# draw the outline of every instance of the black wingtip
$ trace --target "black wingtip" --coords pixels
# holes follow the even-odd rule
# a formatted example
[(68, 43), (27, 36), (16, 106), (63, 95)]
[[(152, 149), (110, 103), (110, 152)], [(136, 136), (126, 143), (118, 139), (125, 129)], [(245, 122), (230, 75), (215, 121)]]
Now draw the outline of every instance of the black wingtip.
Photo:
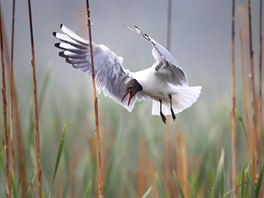
[(67, 58), (64, 53), (64, 51), (60, 51), (62, 52), (59, 52), (59, 56), (66, 58)]
[(52, 33), (54, 37), (56, 37), (56, 33), (58, 32), (54, 32)]
[(71, 64), (72, 64), (72, 63), (68, 57), (64, 60), (68, 63)]
[(55, 43), (54, 46), (58, 48), (60, 48), (60, 43)]
[(63, 26), (63, 24), (60, 24), (60, 30)]

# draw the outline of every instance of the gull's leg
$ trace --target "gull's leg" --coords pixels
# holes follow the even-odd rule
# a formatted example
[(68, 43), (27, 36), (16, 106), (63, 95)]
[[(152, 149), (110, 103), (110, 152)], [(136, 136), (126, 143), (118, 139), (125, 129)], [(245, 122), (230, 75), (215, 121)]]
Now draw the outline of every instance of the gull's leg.
[(162, 119), (162, 120), (166, 125), (166, 118), (162, 112), (162, 100), (159, 100), (160, 104), (160, 115)]
[(176, 119), (176, 117), (172, 107), (172, 97), (173, 96), (169, 95), (170, 103), (170, 108), (173, 120), (175, 121)]

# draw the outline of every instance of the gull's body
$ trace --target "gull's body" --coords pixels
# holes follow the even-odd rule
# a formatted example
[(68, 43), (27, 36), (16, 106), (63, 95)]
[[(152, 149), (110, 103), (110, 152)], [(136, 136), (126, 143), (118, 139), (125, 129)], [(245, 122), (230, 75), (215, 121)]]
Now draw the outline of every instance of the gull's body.
[[(118, 56), (106, 46), (93, 43), (93, 47), (95, 71), (95, 78), (98, 91), (102, 91), (105, 95), (110, 97), (131, 112), (137, 100), (140, 101), (149, 98), (153, 98), (152, 114), (161, 116), (162, 120), (166, 123), (166, 119), (164, 115), (172, 115), (174, 120), (176, 114), (191, 106), (196, 101), (200, 94), (201, 87), (199, 86), (190, 87), (188, 84), (187, 78), (184, 72), (179, 66), (175, 58), (162, 46), (149, 36), (143, 33), (135, 26), (134, 31), (139, 34), (152, 43), (153, 47), (152, 54), (155, 60), (154, 64), (150, 68), (135, 72), (131, 72), (123, 68), (122, 64), (123, 58)], [(55, 44), (55, 46), (63, 50), (59, 55), (66, 58), (66, 62), (70, 63), (75, 68), (82, 71), (89, 76), (91, 75), (90, 55), (88, 42), (61, 24), (61, 29), (63, 33), (54, 33), (54, 36), (63, 42)], [(126, 96), (130, 93), (129, 97)]]

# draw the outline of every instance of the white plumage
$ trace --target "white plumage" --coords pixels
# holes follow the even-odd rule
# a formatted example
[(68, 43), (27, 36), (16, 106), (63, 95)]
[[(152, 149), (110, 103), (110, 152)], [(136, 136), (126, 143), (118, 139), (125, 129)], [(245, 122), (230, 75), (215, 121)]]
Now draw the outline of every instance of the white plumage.
[[(96, 85), (99, 92), (103, 92), (105, 96), (108, 96), (131, 112), (136, 102), (149, 98), (153, 98), (152, 115), (161, 115), (163, 121), (166, 122), (164, 115), (172, 115), (175, 120), (175, 114), (176, 114), (191, 106), (199, 97), (201, 90), (201, 86), (190, 87), (188, 84), (187, 77), (175, 58), (161, 45), (147, 35), (142, 33), (135, 25), (135, 29), (129, 28), (130, 29), (141, 35), (150, 42), (153, 46), (152, 54), (155, 60), (154, 64), (149, 68), (136, 72), (131, 72), (123, 68), (122, 64), (123, 58), (118, 56), (106, 46), (93, 43), (93, 47)], [(62, 57), (75, 68), (83, 72), (88, 76), (91, 76), (91, 69), (89, 45), (88, 41), (85, 40), (63, 25), (61, 25), (61, 31), (64, 33), (53, 33), (55, 37), (59, 39), (61, 42), (54, 45), (63, 50), (58, 54)], [(128, 93), (130, 93), (130, 97), (127, 98)], [(135, 93), (132, 95), (132, 88)]]

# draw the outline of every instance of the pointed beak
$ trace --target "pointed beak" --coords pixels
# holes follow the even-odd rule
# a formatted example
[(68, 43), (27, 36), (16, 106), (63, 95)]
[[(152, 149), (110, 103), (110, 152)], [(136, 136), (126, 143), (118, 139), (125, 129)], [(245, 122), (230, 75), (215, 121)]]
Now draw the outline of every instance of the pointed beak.
[(133, 97), (135, 94), (134, 92), (130, 91), (126, 93), (121, 100), (122, 103), (123, 101), (126, 97), (129, 93), (130, 94), (128, 100), (128, 107), (130, 104), (130, 102)]

